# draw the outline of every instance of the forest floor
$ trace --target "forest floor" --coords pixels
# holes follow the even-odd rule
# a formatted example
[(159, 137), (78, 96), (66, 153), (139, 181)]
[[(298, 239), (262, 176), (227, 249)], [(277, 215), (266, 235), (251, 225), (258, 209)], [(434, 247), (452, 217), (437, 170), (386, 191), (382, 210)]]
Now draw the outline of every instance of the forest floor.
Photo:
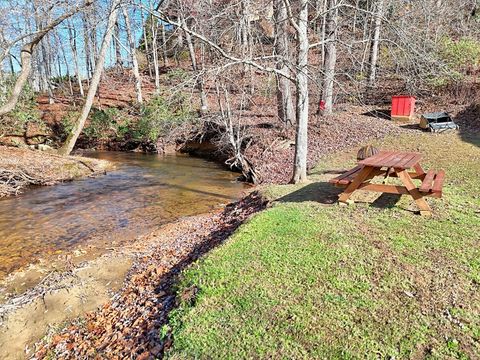
[(36, 185), (51, 185), (88, 176), (94, 176), (103, 173), (107, 170), (112, 169), (112, 165), (106, 161), (76, 156), (62, 156), (42, 151), (38, 151), (25, 148), (20, 148), (0, 146), (0, 198), (5, 196), (16, 195), (24, 190), (27, 186)]
[(137, 356), (140, 360), (165, 356), (173, 358), (214, 357), (248, 358), (253, 357), (361, 357), (367, 354), (377, 354), (381, 357), (412, 358), (436, 357), (475, 358), (480, 354), (480, 324), (476, 315), (480, 311), (478, 257), (480, 224), (478, 220), (480, 204), (479, 191), (480, 133), (460, 132), (437, 135), (414, 130), (398, 136), (391, 136), (373, 142), (377, 147), (420, 151), (424, 156), (426, 167), (445, 168), (447, 175), (443, 199), (428, 200), (435, 212), (431, 219), (414, 214), (415, 206), (408, 198), (362, 196), (364, 203), (346, 207), (335, 205), (339, 191), (326, 182), (339, 170), (351, 167), (355, 162), (355, 147), (332, 154), (311, 171), (309, 185), (265, 185), (242, 200), (214, 213), (188, 218), (166, 226), (131, 245), (137, 254), (120, 291), (101, 307), (83, 317), (54, 328), (29, 352), (37, 358), (88, 356), (114, 357)]

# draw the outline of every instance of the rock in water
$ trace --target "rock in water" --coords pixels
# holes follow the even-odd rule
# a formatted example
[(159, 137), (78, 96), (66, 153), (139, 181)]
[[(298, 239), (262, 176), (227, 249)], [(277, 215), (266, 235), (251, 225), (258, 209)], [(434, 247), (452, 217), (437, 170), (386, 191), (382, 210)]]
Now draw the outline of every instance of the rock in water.
[(376, 154), (380, 151), (372, 145), (368, 145), (361, 148), (360, 148), (357, 154), (357, 160), (363, 160)]

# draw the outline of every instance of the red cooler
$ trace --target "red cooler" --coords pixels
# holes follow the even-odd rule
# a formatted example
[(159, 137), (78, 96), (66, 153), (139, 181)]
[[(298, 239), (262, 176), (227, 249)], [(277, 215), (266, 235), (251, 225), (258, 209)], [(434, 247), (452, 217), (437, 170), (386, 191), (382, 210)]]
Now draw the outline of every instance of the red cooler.
[(413, 119), (414, 115), (415, 102), (416, 98), (412, 96), (393, 96), (392, 99), (391, 116), (392, 120), (409, 121)]

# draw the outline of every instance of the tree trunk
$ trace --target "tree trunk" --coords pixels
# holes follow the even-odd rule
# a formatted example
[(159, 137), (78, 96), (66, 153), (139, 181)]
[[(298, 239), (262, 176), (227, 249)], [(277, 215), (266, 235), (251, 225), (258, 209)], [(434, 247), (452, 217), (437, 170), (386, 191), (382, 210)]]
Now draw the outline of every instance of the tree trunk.
[(76, 32), (74, 27), (69, 22), (68, 26), (69, 40), (72, 53), (72, 57), (74, 62), (75, 70), (76, 75), (79, 87), (79, 90), (82, 97), (84, 96), (84, 92), (81, 75), (79, 67), (78, 58), (77, 46), (76, 37)]
[(96, 60), (96, 67), (93, 75), (91, 81), (82, 111), (64, 145), (59, 149), (59, 153), (63, 155), (68, 155), (72, 151), (79, 136), (83, 129), (86, 120), (93, 104), (94, 99), (102, 74), (107, 51), (110, 46), (112, 36), (117, 18), (119, 5), (122, 0), (113, 0), (112, 3), (110, 13), (106, 30), (98, 57)]
[(308, 53), (309, 49), (308, 30), (308, 0), (299, 0), (299, 13), (297, 27), (297, 49), (298, 53), (297, 64), (296, 89), (297, 93), (296, 116), (297, 118), (295, 151), (294, 166), (294, 172), (291, 182), (296, 183), (305, 182), (307, 179), (307, 163), (308, 141), (308, 127), (309, 105), (308, 82)]
[(329, 115), (333, 113), (333, 93), (335, 72), (336, 60), (336, 41), (337, 25), (338, 9), (336, 8), (337, 4), (337, 0), (328, 0), (328, 10), (326, 22), (326, 40), (327, 42), (325, 50), (324, 78), (323, 97), (325, 105), (324, 114)]
[[(276, 68), (286, 74), (290, 75), (290, 71), (288, 64), (290, 57), (289, 46), (289, 42), (287, 30), (288, 26), (288, 18), (287, 9), (283, 0), (275, 0), (274, 20), (275, 22), (275, 55), (282, 57), (277, 62)], [(286, 125), (293, 125), (295, 118), (290, 80), (282, 76), (276, 75), (277, 89), (277, 110), (278, 116), (281, 122)]]
[(164, 66), (167, 67), (168, 67), (169, 63), (168, 60), (167, 47), (166, 32), (165, 28), (165, 24), (162, 23), (161, 25), (161, 29), (162, 33), (161, 32), (162, 40), (162, 50)]
[[(156, 93), (158, 94), (160, 91), (160, 80), (159, 67), (158, 58), (157, 37), (157, 21), (155, 21), (152, 15), (150, 18), (150, 22), (152, 35), (152, 51), (154, 67), (155, 81)], [(153, 10), (153, 6), (150, 0), (150, 9)]]
[(381, 25), (382, 19), (383, 14), (384, 0), (377, 0), (376, 4), (376, 8), (374, 24), (374, 32), (373, 39), (370, 56), (370, 68), (368, 85), (372, 88), (375, 84), (378, 55), (380, 36)]
[(59, 24), (79, 11), (80, 9), (93, 3), (93, 0), (86, 0), (84, 4), (71, 10), (71, 11), (61, 16), (50, 23), (39, 32), (37, 34), (33, 40), (23, 46), (21, 50), (21, 60), (22, 68), (13, 89), (9, 100), (4, 105), (0, 107), (0, 116), (2, 116), (13, 110), (17, 103), (24, 86), (30, 74), (32, 66), (32, 54), (35, 48), (45, 35)]
[(133, 71), (135, 79), (135, 86), (138, 104), (143, 102), (142, 91), (142, 86), (137, 57), (136, 53), (135, 42), (133, 34), (131, 29), (129, 16), (128, 11), (126, 7), (122, 7), (122, 10), (125, 21), (127, 35), (129, 44), (129, 48), (132, 62)]
[[(188, 31), (184, 31), (186, 43), (188, 48), (193, 70), (196, 78), (196, 86), (199, 92), (200, 96), (201, 104), (201, 108), (200, 110), (202, 114), (208, 110), (208, 106), (206, 96), (204, 92), (203, 83), (203, 74), (200, 73), (197, 64), (195, 51), (193, 43), (191, 36)], [(186, 29), (187, 25), (183, 15), (181, 15), (182, 26)]]
[(91, 54), (90, 43), (88, 33), (88, 23), (86, 18), (87, 14), (83, 14), (82, 20), (83, 24), (83, 31), (85, 56), (85, 60), (86, 76), (88, 82), (91, 77), (93, 72), (93, 68), (91, 58)]
[(115, 27), (115, 36), (114, 40), (115, 52), (116, 66), (117, 68), (121, 68), (122, 66), (122, 59), (120, 43), (120, 30), (118, 22), (116, 22)]

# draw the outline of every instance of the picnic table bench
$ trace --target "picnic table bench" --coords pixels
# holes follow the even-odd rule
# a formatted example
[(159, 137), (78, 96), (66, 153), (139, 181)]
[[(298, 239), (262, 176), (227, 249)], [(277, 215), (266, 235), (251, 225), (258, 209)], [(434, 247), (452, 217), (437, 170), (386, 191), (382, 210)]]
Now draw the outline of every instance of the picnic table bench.
[[(339, 195), (339, 202), (346, 203), (354, 192), (361, 189), (370, 191), (393, 194), (408, 195), (412, 196), (416, 203), (422, 215), (430, 215), (432, 210), (424, 198), (428, 196), (432, 197), (441, 198), (445, 174), (443, 170), (436, 171), (432, 170), (425, 172), (420, 164), (422, 156), (420, 153), (410, 152), (388, 151), (382, 151), (366, 159), (359, 161), (357, 166), (328, 181), (338, 187), (345, 187), (344, 192)], [(389, 177), (396, 177), (400, 179), (403, 185), (374, 184), (370, 182), (375, 176), (384, 176), (385, 179)], [(422, 180), (421, 184), (418, 188), (412, 179)]]

